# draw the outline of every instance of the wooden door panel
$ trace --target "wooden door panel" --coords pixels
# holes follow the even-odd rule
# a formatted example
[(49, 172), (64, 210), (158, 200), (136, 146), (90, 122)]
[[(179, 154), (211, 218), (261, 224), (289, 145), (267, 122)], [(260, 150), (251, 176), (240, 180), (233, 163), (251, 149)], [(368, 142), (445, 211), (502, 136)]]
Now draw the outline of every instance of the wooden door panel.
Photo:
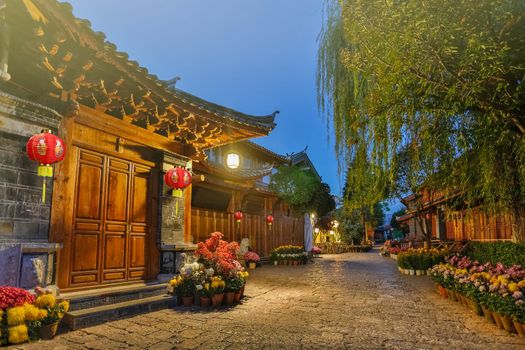
[(150, 178), (142, 176), (135, 175), (133, 178), (133, 185), (132, 208), (132, 216), (131, 221), (134, 223), (146, 223), (147, 213), (147, 204), (149, 184), (148, 183)]
[(73, 258), (73, 271), (90, 271), (98, 269), (98, 255), (99, 235), (96, 233), (78, 233), (78, 232), (74, 235), (74, 239), (73, 250), (74, 251)]
[(131, 249), (130, 250), (130, 268), (145, 267), (145, 247), (146, 249), (145, 240), (145, 236), (132, 236), (130, 240)]
[(79, 164), (78, 176), (76, 210), (76, 218), (95, 219), (100, 219), (100, 215), (102, 184), (102, 174), (103, 170), (101, 167), (85, 163)]
[(105, 234), (105, 260), (104, 269), (114, 269), (125, 268), (125, 261), (126, 235), (121, 235)]
[(106, 206), (107, 210), (106, 215), (106, 220), (117, 221), (121, 221), (125, 222), (127, 219), (127, 215), (128, 181), (129, 174), (109, 169), (107, 196), (107, 202)]

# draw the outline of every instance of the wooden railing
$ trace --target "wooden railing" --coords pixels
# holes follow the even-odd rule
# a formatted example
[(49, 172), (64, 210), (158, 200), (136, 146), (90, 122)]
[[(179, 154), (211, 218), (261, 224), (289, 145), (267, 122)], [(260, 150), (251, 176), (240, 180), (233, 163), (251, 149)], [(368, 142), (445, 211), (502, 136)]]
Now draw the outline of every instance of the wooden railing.
[(229, 213), (204, 209), (192, 208), (191, 216), (192, 220), (191, 225), (191, 229), (194, 242), (201, 242), (208, 238), (212, 232), (218, 231), (224, 234), (226, 241), (236, 241), (240, 243), (243, 238), (249, 238), (251, 248), (258, 253), (261, 257), (266, 257), (270, 255), (271, 250), (278, 246), (290, 244), (297, 245), (304, 245), (304, 219), (301, 217), (276, 216), (272, 226), (267, 225), (265, 216), (260, 215), (244, 214), (244, 217), (240, 224), (236, 223), (233, 217), (233, 213)]

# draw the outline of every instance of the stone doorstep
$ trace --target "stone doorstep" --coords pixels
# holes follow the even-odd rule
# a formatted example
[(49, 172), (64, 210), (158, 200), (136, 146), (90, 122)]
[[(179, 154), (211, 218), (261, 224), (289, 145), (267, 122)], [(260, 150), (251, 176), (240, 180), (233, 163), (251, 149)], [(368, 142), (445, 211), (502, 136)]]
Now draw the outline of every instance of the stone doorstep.
[(64, 316), (61, 325), (69, 330), (75, 330), (100, 324), (109, 321), (117, 320), (145, 313), (173, 307), (174, 299), (171, 295), (164, 294), (151, 297), (138, 299), (117, 303), (68, 312)]
[(136, 284), (124, 286), (110, 287), (84, 291), (65, 293), (61, 294), (59, 297), (70, 300), (70, 311), (75, 311), (94, 308), (109, 305), (130, 301), (148, 298), (166, 294), (167, 284), (163, 283), (148, 284), (142, 283), (140, 284)]

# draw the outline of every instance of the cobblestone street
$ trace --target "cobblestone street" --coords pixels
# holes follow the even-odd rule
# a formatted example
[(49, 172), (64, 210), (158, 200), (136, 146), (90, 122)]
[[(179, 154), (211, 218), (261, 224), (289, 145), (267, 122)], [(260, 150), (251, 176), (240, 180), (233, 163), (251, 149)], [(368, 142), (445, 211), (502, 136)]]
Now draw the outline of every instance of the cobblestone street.
[(404, 276), (398, 274), (394, 260), (381, 257), (375, 252), (324, 256), (308, 266), (265, 266), (255, 271), (249, 281), (244, 302), (230, 310), (204, 311), (198, 308), (191, 310), (180, 307), (174, 310), (164, 310), (61, 335), (50, 341), (42, 341), (19, 347), (26, 349), (116, 349), (120, 348), (183, 349), (484, 349), (525, 349), (525, 340), (508, 334), (474, 315), (458, 303), (443, 299), (434, 292), (433, 284), (428, 277)]

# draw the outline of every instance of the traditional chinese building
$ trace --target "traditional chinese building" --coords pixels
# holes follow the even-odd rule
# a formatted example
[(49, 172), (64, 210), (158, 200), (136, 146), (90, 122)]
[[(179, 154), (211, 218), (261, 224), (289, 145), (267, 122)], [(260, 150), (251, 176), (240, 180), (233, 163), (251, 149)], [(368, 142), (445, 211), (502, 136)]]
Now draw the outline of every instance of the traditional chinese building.
[(490, 215), (486, 213), (479, 207), (469, 209), (456, 205), (452, 206), (450, 201), (454, 198), (441, 191), (422, 190), (420, 194), (412, 194), (402, 199), (402, 203), (408, 208), (406, 214), (396, 219), (400, 222), (407, 224), (409, 229), (409, 238), (424, 240), (424, 233), (426, 229), (434, 240), (452, 240), (456, 241), (471, 240), (489, 241), (494, 240), (510, 240), (512, 236), (512, 220), (510, 215), (501, 214), (497, 215)]
[[(63, 290), (74, 291), (157, 280), (170, 257), (178, 259), (178, 253), (193, 249), (195, 240), (208, 233), (204, 227), (192, 227), (191, 203), (202, 201), (201, 189), (215, 187), (216, 177), (211, 163), (205, 163), (207, 149), (268, 134), (275, 126), (275, 115), (252, 116), (207, 101), (177, 89), (172, 88), (106, 40), (103, 33), (93, 31), (88, 21), (73, 17), (71, 5), (51, 0), (14, 0), (0, 3), (2, 35), (0, 43), (0, 140), (0, 263), (3, 267), (0, 276), (0, 283), (31, 288), (37, 285), (56, 285)], [(28, 160), (24, 147), (29, 137), (43, 129), (50, 129), (65, 141), (66, 158), (54, 166), (54, 178), (37, 177), (37, 164)], [(248, 213), (259, 204), (261, 213), (272, 207), (263, 187), (259, 187), (247, 168), (245, 173), (228, 175), (221, 188), (239, 188), (251, 182), (253, 188), (244, 198), (237, 197), (230, 208), (244, 202)], [(193, 188), (187, 188), (181, 198), (174, 197), (162, 179), (163, 173), (176, 165), (208, 174), (209, 179)], [(258, 150), (260, 155), (265, 154), (269, 163), (280, 160), (279, 156)], [(43, 178), (48, 188), (44, 204), (41, 199)], [(264, 168), (252, 175), (262, 175)]]
[[(290, 158), (275, 153), (250, 141), (244, 141), (213, 148), (207, 151), (208, 158), (194, 167), (194, 173), (205, 175), (205, 181), (193, 185), (192, 204), (192, 235), (196, 241), (204, 240), (210, 232), (219, 231), (226, 235), (228, 240), (235, 240), (239, 242), (244, 238), (248, 238), (252, 249), (264, 257), (269, 256), (270, 251), (280, 245), (291, 244), (304, 245), (304, 226), (303, 217), (295, 216), (289, 209), (287, 203), (280, 201), (276, 195), (268, 187), (271, 175), (279, 165), (290, 164)], [(231, 169), (227, 166), (228, 156), (233, 154), (238, 157), (238, 163), (234, 164), (235, 168)], [(241, 222), (237, 224), (233, 217), (235, 211), (240, 211), (244, 214)], [(273, 219), (271, 226), (267, 221), (267, 215), (272, 215)]]

